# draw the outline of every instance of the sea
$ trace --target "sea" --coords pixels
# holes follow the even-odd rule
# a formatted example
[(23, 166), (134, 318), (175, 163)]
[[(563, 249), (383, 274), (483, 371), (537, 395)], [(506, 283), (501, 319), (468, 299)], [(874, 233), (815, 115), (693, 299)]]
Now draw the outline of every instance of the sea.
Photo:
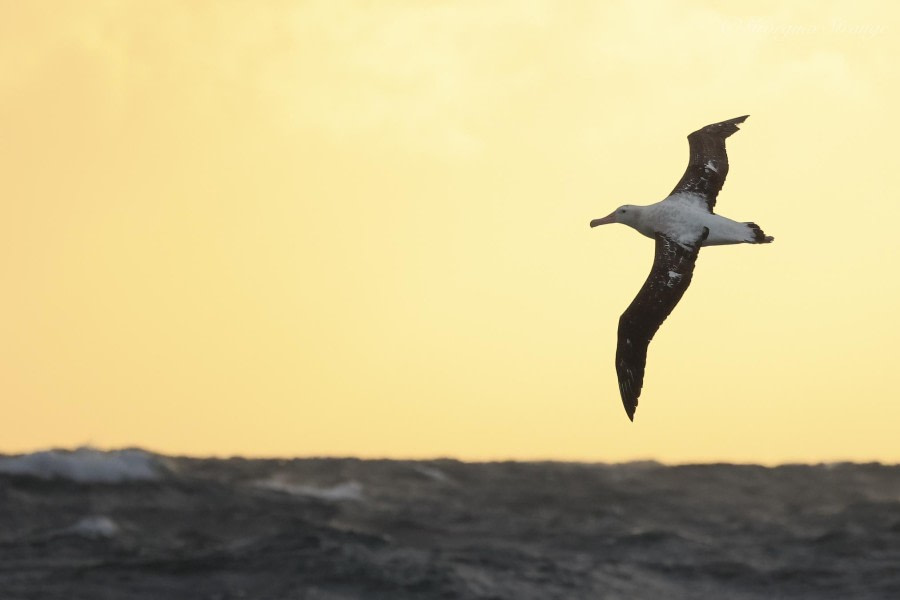
[(665, 465), (653, 462), (602, 464), (555, 462), (464, 462), (448, 459), (419, 461), (342, 458), (267, 459), (174, 457), (133, 449), (110, 451), (82, 448), (0, 457), (0, 600), (175, 600), (179, 599), (338, 600), (475, 599), (485, 600), (712, 599), (900, 599), (900, 466), (871, 463), (795, 464), (772, 467), (744, 464)]

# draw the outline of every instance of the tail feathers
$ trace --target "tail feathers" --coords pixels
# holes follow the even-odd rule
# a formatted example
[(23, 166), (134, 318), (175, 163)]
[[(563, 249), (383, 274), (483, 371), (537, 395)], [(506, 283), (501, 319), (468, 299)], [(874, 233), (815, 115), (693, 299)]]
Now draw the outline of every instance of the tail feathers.
[(748, 222), (744, 224), (746, 224), (751, 231), (753, 236), (751, 243), (770, 243), (775, 240), (773, 236), (767, 236), (758, 225), (752, 222)]

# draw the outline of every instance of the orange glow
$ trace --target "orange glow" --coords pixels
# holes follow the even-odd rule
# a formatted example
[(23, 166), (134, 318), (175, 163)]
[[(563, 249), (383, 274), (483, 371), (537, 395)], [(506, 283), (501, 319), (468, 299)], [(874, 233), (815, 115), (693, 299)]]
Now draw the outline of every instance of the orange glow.
[[(848, 459), (900, 462), (900, 372), (893, 364), (900, 339), (896, 169), (900, 98), (898, 8), (891, 2), (809, 4), (685, 2), (449, 2), (77, 3), (0, 1), (0, 282), (1, 452), (20, 452), (54, 445), (141, 446), (168, 453), (552, 459), (779, 462)], [(729, 141), (731, 171), (716, 209), (727, 217), (757, 222), (777, 240), (771, 245), (712, 248), (702, 251), (691, 288), (651, 345), (642, 404), (632, 425), (621, 408), (613, 365), (617, 319), (648, 274), (653, 244), (622, 225), (591, 230), (587, 223), (623, 203), (655, 203), (673, 187), (687, 163), (687, 134), (704, 124), (748, 113), (752, 116)]]

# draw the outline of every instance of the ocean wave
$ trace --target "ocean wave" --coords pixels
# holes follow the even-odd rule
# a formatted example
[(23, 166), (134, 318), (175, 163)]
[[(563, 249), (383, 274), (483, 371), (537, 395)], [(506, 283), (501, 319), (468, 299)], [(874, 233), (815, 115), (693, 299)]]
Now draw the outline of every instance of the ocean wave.
[(83, 483), (112, 483), (128, 481), (146, 481), (159, 479), (163, 470), (161, 464), (154, 455), (139, 449), (129, 449), (113, 451), (102, 451), (86, 447), (73, 450), (49, 450), (16, 456), (0, 457), (0, 473), (46, 479), (60, 479)]
[(83, 448), (75, 452), (55, 451), (0, 459), (0, 597), (60, 600), (74, 598), (316, 600), (487, 600), (718, 598), (757, 600), (775, 598), (876, 600), (900, 597), (900, 467), (871, 464), (797, 465), (770, 468), (753, 465), (701, 465), (540, 463), (326, 459), (269, 460), (166, 457), (138, 450), (106, 452)]

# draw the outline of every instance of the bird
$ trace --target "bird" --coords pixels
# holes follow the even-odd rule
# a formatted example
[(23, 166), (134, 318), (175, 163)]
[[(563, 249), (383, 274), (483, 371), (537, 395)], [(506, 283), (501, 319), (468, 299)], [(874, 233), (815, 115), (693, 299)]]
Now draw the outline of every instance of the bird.
[(775, 240), (753, 222), (737, 222), (714, 213), (718, 193), (722, 188), (729, 169), (725, 140), (736, 132), (749, 115), (739, 117), (707, 125), (688, 135), (690, 158), (684, 174), (670, 194), (660, 202), (644, 206), (623, 204), (607, 216), (590, 221), (591, 227), (615, 223), (627, 225), (645, 236), (655, 240), (655, 253), (651, 272), (636, 296), (619, 319), (615, 363), (620, 394), (627, 415), (633, 423), (643, 384), (648, 347), (652, 338), (683, 296), (691, 281), (700, 247), (733, 244), (767, 244)]

